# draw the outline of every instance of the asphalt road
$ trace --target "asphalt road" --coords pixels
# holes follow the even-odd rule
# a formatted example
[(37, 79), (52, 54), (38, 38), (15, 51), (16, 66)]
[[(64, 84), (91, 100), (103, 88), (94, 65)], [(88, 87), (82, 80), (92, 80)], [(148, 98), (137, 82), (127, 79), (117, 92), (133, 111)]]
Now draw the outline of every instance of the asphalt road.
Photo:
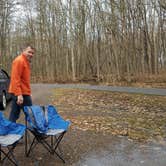
[[(108, 144), (107, 149), (99, 152), (95, 150), (81, 157), (80, 161), (71, 165), (74, 166), (129, 166), (166, 166), (166, 141), (164, 140), (159, 142), (145, 143), (141, 143), (134, 141), (130, 140), (126, 137), (116, 137), (114, 140), (111, 136), (110, 140), (110, 144)], [(101, 86), (88, 85), (78, 84), (32, 84), (32, 97), (35, 104), (42, 104), (42, 105), (50, 103), (50, 97), (53, 88), (72, 88), (85, 89), (98, 90), (118, 92), (122, 92), (142, 94), (155, 95), (159, 95), (166, 96), (166, 89), (146, 88), (124, 87)], [(22, 157), (24, 158), (20, 158), (21, 162), (25, 165), (30, 165), (29, 159)], [(10, 111), (10, 103), (7, 108), (4, 112), (7, 117)], [(22, 147), (20, 153), (18, 150), (18, 155), (24, 152)], [(24, 118), (23, 115), (20, 118), (20, 122), (22, 122)], [(50, 160), (47, 164), (52, 165)], [(58, 163), (55, 164), (58, 165)]]
[[(158, 142), (154, 141), (147, 143), (143, 143), (131, 140), (126, 137), (116, 137), (116, 139), (110, 138), (110, 144), (108, 144), (106, 152), (105, 150), (99, 152), (95, 150), (87, 154), (82, 156), (80, 160), (76, 163), (73, 163), (72, 166), (127, 166), (165, 166), (166, 164), (166, 144), (165, 140), (161, 140)], [(157, 95), (166, 96), (166, 89), (148, 88), (123, 87), (101, 86), (88, 85), (78, 84), (34, 84), (32, 85), (34, 96), (35, 97), (36, 96), (35, 102), (41, 102), (41, 96), (40, 99), (37, 96), (49, 95), (49, 93), (43, 93), (44, 90), (46, 92), (50, 90), (48, 89), (57, 88), (73, 88), (84, 89), (99, 90), (117, 92), (135, 93), (140, 94), (153, 95)]]
[(98, 90), (107, 91), (118, 92), (135, 93), (139, 94), (154, 95), (166, 96), (166, 89), (152, 88), (145, 88), (129, 87), (125, 87), (109, 86), (95, 85), (91, 85), (75, 84), (34, 84), (31, 86), (37, 86), (39, 87), (46, 86), (57, 88), (72, 88), (85, 89)]

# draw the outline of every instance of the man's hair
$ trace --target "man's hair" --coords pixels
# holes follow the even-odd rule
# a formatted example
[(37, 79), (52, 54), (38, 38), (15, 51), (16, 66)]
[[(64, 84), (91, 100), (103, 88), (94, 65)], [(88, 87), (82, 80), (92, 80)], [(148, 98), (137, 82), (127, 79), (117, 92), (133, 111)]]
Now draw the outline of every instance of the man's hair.
[(29, 47), (34, 50), (35, 50), (35, 46), (34, 48), (31, 44), (27, 43), (24, 43), (23, 45), (22, 43), (21, 50), (22, 51)]

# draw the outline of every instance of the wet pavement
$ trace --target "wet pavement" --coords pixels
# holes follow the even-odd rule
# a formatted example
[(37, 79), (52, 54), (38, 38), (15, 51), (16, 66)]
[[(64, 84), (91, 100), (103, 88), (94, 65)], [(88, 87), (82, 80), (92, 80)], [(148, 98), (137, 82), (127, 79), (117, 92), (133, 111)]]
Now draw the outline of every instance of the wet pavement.
[[(127, 137), (122, 137), (118, 136), (114, 137), (115, 136), (111, 137), (110, 136), (110, 141), (107, 142), (109, 142), (107, 148), (106, 148), (102, 150), (95, 150), (95, 149), (90, 152), (86, 154), (83, 154), (78, 162), (71, 164), (73, 166), (166, 166), (166, 142), (164, 139), (162, 143), (160, 142), (142, 143), (128, 139)], [(54, 85), (49, 85), (47, 84), (43, 85), (41, 84), (37, 84), (32, 86), (33, 90), (33, 101), (37, 104), (47, 104), (50, 100), (49, 96), (51, 95), (51, 90), (56, 87), (58, 86)], [(5, 113), (7, 116), (9, 112), (9, 105)], [(47, 165), (52, 165), (51, 163), (47, 163)], [(40, 97), (44, 95), (44, 98)]]
[(166, 166), (166, 145), (162, 145), (155, 143), (136, 143), (135, 141), (129, 140), (125, 137), (119, 137), (109, 145), (109, 150), (105, 151), (96, 152), (96, 151), (89, 153), (82, 157), (80, 161), (72, 165), (75, 166)]
[[(72, 164), (72, 166), (166, 166), (166, 143), (165, 139), (162, 143), (160, 142), (142, 143), (128, 139), (127, 137), (119, 137), (121, 136), (117, 137), (110, 138), (110, 143), (106, 149), (98, 151), (94, 150), (87, 154), (82, 155), (81, 159), (77, 162)], [(166, 89), (142, 88), (138, 88), (116, 87), (100, 86), (78, 85), (51, 84), (47, 85), (41, 84), (35, 84), (37, 85), (33, 85), (33, 87), (48, 88), (74, 88), (93, 89), (100, 90), (117, 91), (133, 93), (143, 93), (147, 94), (166, 95)]]

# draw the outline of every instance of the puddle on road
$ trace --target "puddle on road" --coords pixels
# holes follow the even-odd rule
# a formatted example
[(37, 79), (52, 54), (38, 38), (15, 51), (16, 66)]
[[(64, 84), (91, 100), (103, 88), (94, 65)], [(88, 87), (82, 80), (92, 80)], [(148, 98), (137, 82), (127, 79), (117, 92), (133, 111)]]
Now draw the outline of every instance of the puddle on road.
[(135, 143), (134, 141), (126, 140), (128, 139), (121, 137), (118, 142), (114, 143), (114, 141), (109, 147), (110, 150), (98, 152), (92, 152), (88, 154), (87, 154), (77, 163), (72, 166), (166, 166), (166, 145), (148, 144), (143, 144)]

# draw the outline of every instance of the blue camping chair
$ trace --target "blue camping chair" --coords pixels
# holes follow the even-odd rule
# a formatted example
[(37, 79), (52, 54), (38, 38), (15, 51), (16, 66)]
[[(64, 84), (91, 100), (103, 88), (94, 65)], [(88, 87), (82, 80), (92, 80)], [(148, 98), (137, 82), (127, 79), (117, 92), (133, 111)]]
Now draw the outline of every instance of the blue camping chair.
[(23, 136), (25, 131), (25, 125), (20, 124), (12, 122), (8, 120), (3, 116), (2, 112), (0, 112), (0, 162), (4, 164), (4, 163), (6, 160), (7, 159), (12, 163), (17, 166), (18, 164), (18, 163), (13, 153), (16, 146), (19, 141)]
[[(59, 146), (60, 143), (64, 135), (67, 131), (70, 124), (70, 122), (69, 121), (65, 121), (57, 112), (55, 107), (51, 105), (46, 106), (42, 106), (34, 105), (32, 106), (25, 106), (23, 110), (25, 114), (25, 122), (27, 129), (25, 136), (25, 153), (27, 157), (28, 157), (31, 151), (35, 148), (38, 143), (42, 144), (44, 148), (45, 148), (52, 154), (56, 154), (65, 164), (65, 161), (62, 156), (62, 152)], [(33, 136), (33, 140), (30, 142), (28, 139), (28, 130)], [(51, 137), (51, 141), (48, 141), (47, 137)], [(59, 149), (60, 153), (58, 151)], [(29, 148), (28, 146), (29, 143)]]

